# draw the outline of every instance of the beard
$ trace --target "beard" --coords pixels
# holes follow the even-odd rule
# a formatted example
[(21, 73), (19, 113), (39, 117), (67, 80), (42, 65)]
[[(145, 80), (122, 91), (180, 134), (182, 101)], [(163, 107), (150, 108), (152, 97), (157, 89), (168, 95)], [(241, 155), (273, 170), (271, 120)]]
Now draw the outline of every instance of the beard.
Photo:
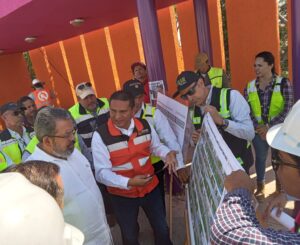
[(54, 155), (60, 158), (67, 158), (73, 153), (75, 146), (75, 142), (72, 142), (64, 151), (60, 148), (55, 146), (53, 149), (53, 151)]

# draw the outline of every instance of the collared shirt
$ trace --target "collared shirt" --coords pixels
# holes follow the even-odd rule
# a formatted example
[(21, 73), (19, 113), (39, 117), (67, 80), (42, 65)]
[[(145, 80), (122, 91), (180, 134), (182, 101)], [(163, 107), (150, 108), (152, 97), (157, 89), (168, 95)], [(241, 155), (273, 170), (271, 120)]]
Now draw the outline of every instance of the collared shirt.
[[(184, 165), (182, 152), (180, 146), (174, 133), (167, 119), (161, 112), (158, 108), (155, 111), (154, 117), (147, 117), (145, 118), (150, 125), (155, 129), (159, 137), (160, 141), (164, 144), (170, 149), (178, 152), (177, 156), (176, 157), (178, 164), (177, 168), (179, 167), (183, 167)], [(136, 118), (142, 118), (142, 116), (144, 112), (145, 104), (143, 103), (141, 108), (140, 109), (135, 115)]]
[[(282, 95), (284, 99), (284, 108), (282, 112), (271, 120), (269, 124), (270, 126), (274, 126), (275, 125), (283, 122), (288, 113), (292, 107), (294, 102), (293, 89), (289, 81), (285, 78), (283, 78), (281, 86), (281, 89)], [(262, 115), (268, 115), (268, 106), (271, 100), (271, 98), (273, 90), (273, 83), (276, 82), (276, 76), (274, 76), (272, 81), (266, 86), (265, 90), (260, 89), (259, 86), (259, 82), (257, 78), (255, 82), (262, 109)], [(251, 112), (251, 118), (253, 122), (255, 128), (259, 125), (255, 117), (254, 117)], [(244, 91), (244, 96), (248, 102), (248, 98), (247, 87)]]
[[(128, 189), (128, 184), (129, 178), (118, 174), (112, 171), (112, 164), (110, 160), (110, 155), (108, 150), (101, 137), (99, 133), (95, 132), (92, 139), (92, 148), (95, 170), (95, 176), (98, 181), (108, 186), (115, 187), (123, 189)], [(169, 153), (170, 149), (162, 144), (160, 142), (159, 138), (157, 134), (150, 124), (151, 132), (151, 140), (150, 151), (154, 153), (154, 155), (161, 157), (164, 160), (167, 154)], [(118, 128), (123, 135), (131, 136), (135, 127), (134, 121), (132, 118), (130, 125), (128, 129)]]
[[(230, 101), (229, 108), (231, 120), (227, 120), (229, 121), (228, 127), (224, 130), (227, 132), (239, 138), (244, 139), (251, 142), (255, 135), (255, 130), (254, 132), (253, 124), (250, 117), (250, 108), (247, 102), (241, 94), (236, 90), (231, 90), (230, 93)], [(212, 91), (213, 86), (210, 86), (210, 90), (206, 100), (206, 105), (209, 105), (211, 101)], [(199, 107), (201, 108), (202, 114), (204, 111), (204, 106)]]
[(300, 244), (300, 234), (282, 231), (278, 231), (268, 228), (268, 229), (261, 227), (256, 217), (255, 211), (252, 205), (251, 198), (251, 194), (247, 189), (240, 188), (231, 192), (226, 195), (222, 204), (217, 210), (213, 225), (211, 227), (211, 244), (220, 244), (224, 245), (227, 244), (262, 244), (266, 245), (283, 244)]
[(57, 164), (60, 168), (60, 174), (62, 178), (64, 187), (64, 207), (63, 212), (65, 221), (78, 228), (85, 234), (85, 245), (111, 244), (112, 242), (109, 228), (106, 219), (103, 201), (101, 194), (93, 176), (89, 162), (76, 148), (73, 152), (66, 160), (49, 155), (37, 146), (34, 152), (26, 161), (35, 160), (41, 160), (51, 162)]
[(18, 142), (18, 144), (21, 150), (21, 152), (23, 152), (27, 145), (30, 141), (31, 140), (27, 132), (25, 127), (22, 126), (23, 131), (22, 136), (17, 133), (17, 132), (12, 130), (8, 128), (9, 133), (11, 134), (12, 138), (16, 139)]

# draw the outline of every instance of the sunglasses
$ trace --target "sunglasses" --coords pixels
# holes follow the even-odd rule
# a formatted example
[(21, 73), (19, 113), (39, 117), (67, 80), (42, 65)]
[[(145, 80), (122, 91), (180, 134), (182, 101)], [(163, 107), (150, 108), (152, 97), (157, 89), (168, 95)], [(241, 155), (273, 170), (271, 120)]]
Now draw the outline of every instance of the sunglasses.
[(277, 151), (273, 154), (272, 155), (272, 167), (275, 173), (277, 172), (281, 164), (282, 165), (288, 166), (299, 170), (300, 170), (300, 167), (297, 165), (283, 161), (281, 159), (279, 156), (278, 152)]
[(188, 98), (188, 96), (192, 96), (196, 91), (196, 87), (197, 83), (196, 81), (195, 84), (187, 91), (188, 92), (180, 96), (183, 100), (187, 100)]
[(86, 88), (88, 88), (92, 87), (92, 84), (89, 82), (85, 82), (87, 83), (84, 83), (78, 86), (77, 89), (82, 90)]

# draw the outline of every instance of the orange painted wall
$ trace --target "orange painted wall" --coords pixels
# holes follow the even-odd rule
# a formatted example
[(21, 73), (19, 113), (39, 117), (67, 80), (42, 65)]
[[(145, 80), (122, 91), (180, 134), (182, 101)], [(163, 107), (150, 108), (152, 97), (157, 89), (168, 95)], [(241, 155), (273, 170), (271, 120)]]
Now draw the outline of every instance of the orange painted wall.
[(114, 89), (115, 91), (115, 87), (114, 80), (112, 70), (111, 63), (108, 52), (104, 31), (103, 29), (91, 32), (84, 35), (87, 48), (93, 73), (97, 93), (98, 97), (109, 97)]
[(241, 91), (245, 88), (247, 82), (254, 78), (253, 65), (255, 56), (258, 52), (266, 50), (266, 51), (270, 51), (274, 54), (276, 63), (276, 69), (279, 73), (279, 44), (278, 15), (277, 1), (271, 0), (253, 0), (249, 1), (241, 0), (231, 0), (226, 2), (227, 24), (228, 30), (229, 52), (231, 70), (232, 86)]
[(176, 90), (176, 84), (175, 86), (176, 77), (177, 77), (179, 73), (178, 71), (178, 67), (176, 58), (175, 45), (174, 41), (169, 8), (165, 8), (158, 11), (157, 14), (159, 25), (159, 26), (163, 56), (165, 66), (167, 83), (168, 85), (168, 90), (169, 94), (173, 94)]
[(122, 88), (123, 83), (132, 78), (131, 65), (133, 63), (140, 60), (137, 44), (136, 34), (135, 33), (134, 24), (132, 19), (119, 23), (109, 27), (115, 59), (121, 86)]
[(194, 61), (195, 55), (199, 52), (198, 49), (197, 38), (195, 18), (193, 4), (193, 2), (194, 1), (190, 0), (176, 5), (177, 12), (179, 21), (181, 38), (182, 46), (182, 50), (185, 68), (185, 70), (194, 70)]
[(1, 55), (0, 58), (0, 82), (2, 86), (0, 100), (0, 105), (10, 101), (14, 101), (18, 100), (22, 96), (27, 95), (30, 91), (31, 82), (22, 53), (15, 53), (17, 54)]
[(72, 38), (63, 41), (64, 46), (69, 66), (69, 67), (71, 71), (72, 77), (74, 84), (74, 88), (79, 82), (89, 81), (89, 78), (86, 66), (81, 44), (79, 36)]

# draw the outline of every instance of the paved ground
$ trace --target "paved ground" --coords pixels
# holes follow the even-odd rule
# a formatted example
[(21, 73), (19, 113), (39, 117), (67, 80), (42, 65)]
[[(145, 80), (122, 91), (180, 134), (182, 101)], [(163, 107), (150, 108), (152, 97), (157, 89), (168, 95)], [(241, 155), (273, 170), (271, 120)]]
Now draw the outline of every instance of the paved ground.
[[(185, 244), (186, 238), (185, 211), (185, 196), (179, 196), (177, 197), (173, 197), (173, 226), (172, 239), (174, 245), (181, 245)], [(268, 202), (274, 194), (275, 190), (275, 180), (274, 173), (271, 166), (269, 157), (267, 166), (266, 175), (266, 193), (265, 198), (259, 199), (259, 205), (258, 210), (260, 213), (263, 212)], [(141, 245), (150, 245), (154, 244), (153, 235), (152, 230), (145, 215), (141, 209), (139, 217), (140, 231), (139, 238)], [(116, 245), (122, 244), (121, 239), (120, 230), (117, 224), (116, 226), (112, 228), (112, 234)], [(277, 229), (285, 229), (273, 219), (269, 218), (267, 222), (263, 223), (264, 226), (268, 226)], [(285, 212), (291, 214), (293, 207), (293, 203), (289, 202), (286, 207)], [(251, 178), (256, 179), (255, 170), (253, 166), (250, 172), (251, 172)], [(166, 198), (167, 202), (166, 205), (168, 208), (169, 199), (167, 194)]]

